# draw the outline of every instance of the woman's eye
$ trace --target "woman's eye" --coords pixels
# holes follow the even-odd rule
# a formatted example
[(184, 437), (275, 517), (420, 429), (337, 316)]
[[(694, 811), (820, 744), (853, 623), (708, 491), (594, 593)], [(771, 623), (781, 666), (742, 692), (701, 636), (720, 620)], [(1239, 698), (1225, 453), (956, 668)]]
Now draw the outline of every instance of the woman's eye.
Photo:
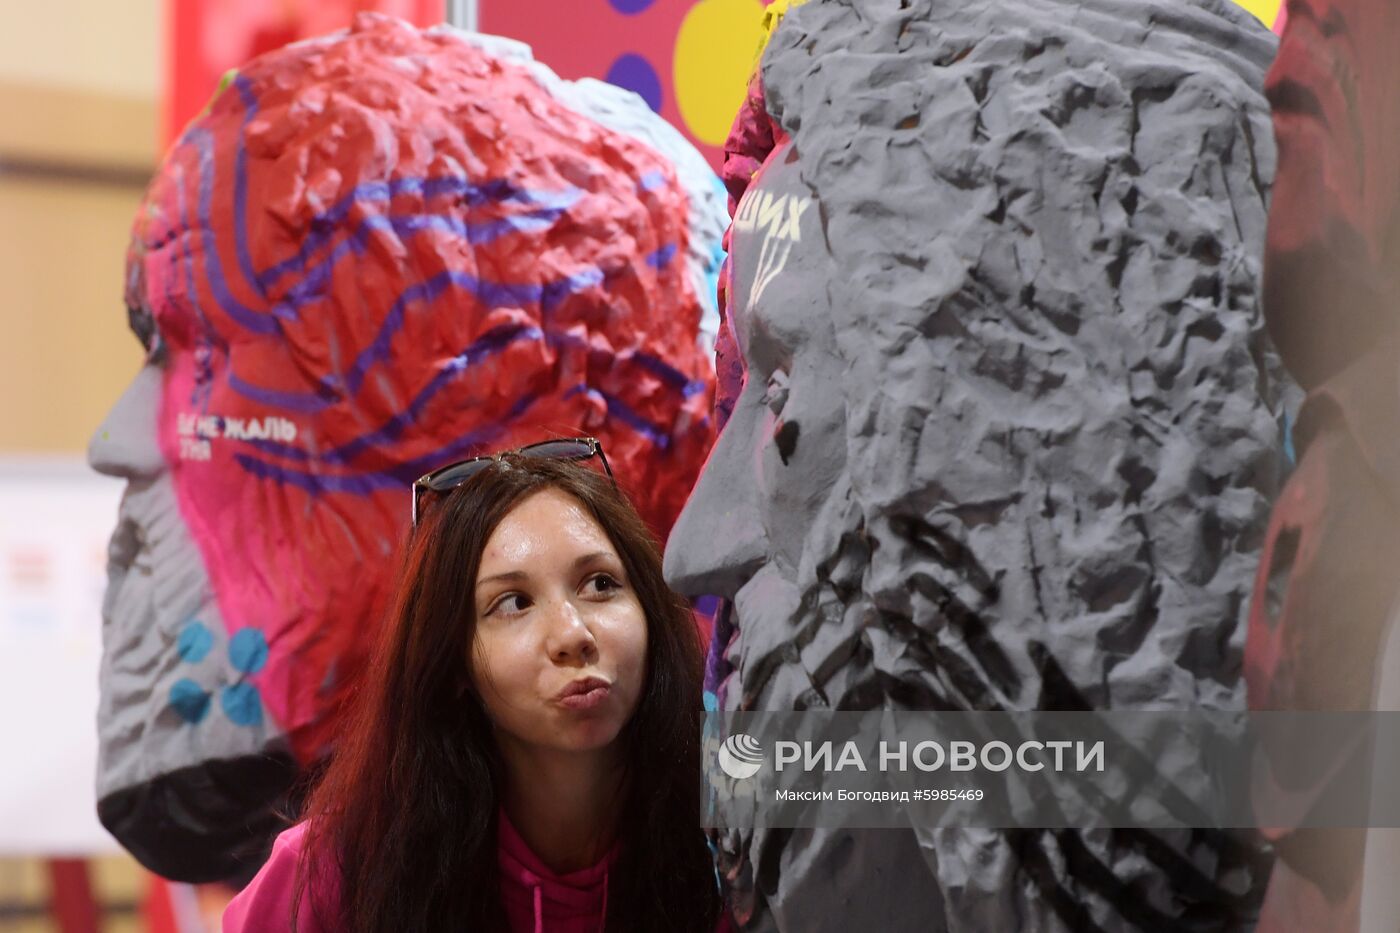
[(620, 588), (619, 582), (609, 575), (605, 574), (599, 574), (590, 579), (587, 585), (592, 588), (593, 593), (605, 593)]
[(496, 601), (489, 614), (499, 611), (508, 614), (513, 614), (522, 612), (529, 607), (529, 600), (524, 594), (514, 593), (505, 596)]

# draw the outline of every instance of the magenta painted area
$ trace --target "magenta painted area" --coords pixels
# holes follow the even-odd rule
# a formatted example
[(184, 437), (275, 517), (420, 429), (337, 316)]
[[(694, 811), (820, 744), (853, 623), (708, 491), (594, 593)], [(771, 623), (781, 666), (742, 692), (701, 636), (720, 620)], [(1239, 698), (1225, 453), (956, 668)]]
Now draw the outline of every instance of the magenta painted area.
[(632, 54), (642, 59), (654, 70), (659, 82), (660, 115), (685, 135), (717, 170), (723, 159), (723, 148), (704, 144), (690, 134), (677, 102), (674, 73), (676, 39), (686, 15), (698, 4), (696, 0), (482, 0), (479, 25), (484, 32), (516, 38), (531, 45), (537, 58), (567, 78), (591, 77), (605, 79), (621, 55)]

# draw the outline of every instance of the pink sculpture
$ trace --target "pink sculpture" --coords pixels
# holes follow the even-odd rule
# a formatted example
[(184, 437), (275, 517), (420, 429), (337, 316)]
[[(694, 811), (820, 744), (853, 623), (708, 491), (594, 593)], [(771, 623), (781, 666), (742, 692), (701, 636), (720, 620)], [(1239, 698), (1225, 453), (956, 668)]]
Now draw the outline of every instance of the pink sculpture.
[(92, 443), (94, 466), (130, 480), (113, 546), (106, 616), (99, 792), (103, 823), (147, 865), (170, 877), (205, 881), (256, 868), (295, 775), (321, 757), (334, 739), (337, 705), (354, 681), (391, 583), (396, 549), (409, 521), (409, 483), (442, 462), (553, 436), (594, 434), (657, 536), (665, 536), (710, 446), (712, 378), (702, 326), (724, 215), (721, 190), (699, 155), (634, 95), (598, 82), (562, 82), (515, 43), (363, 15), (348, 31), (265, 54), (240, 71), (178, 140), (156, 175), (135, 223), (125, 286), (132, 327), (148, 348), (148, 363)]

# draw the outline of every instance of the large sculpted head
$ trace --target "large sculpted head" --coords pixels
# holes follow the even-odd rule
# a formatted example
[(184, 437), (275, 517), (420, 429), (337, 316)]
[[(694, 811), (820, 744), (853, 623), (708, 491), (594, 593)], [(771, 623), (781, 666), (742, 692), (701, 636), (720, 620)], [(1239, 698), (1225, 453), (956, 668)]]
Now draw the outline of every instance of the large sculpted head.
[(595, 434), (646, 520), (664, 536), (710, 447), (712, 382), (702, 325), (723, 218), (722, 193), (700, 156), (633, 95), (598, 82), (565, 82), (532, 61), (524, 46), (366, 15), (345, 32), (272, 52), (241, 68), (175, 144), (154, 179), (134, 225), (125, 289), (131, 324), (148, 351), (146, 365), (91, 443), (94, 466), (129, 481), (112, 547), (105, 615), (99, 794), (103, 821), (143, 862), (172, 877), (209, 880), (254, 868), (290, 781), (329, 749), (338, 708), (377, 626), (409, 515), (409, 483), (442, 462), (553, 436)]
[[(1387, 638), (1395, 645), (1396, 554), (1400, 547), (1395, 426), (1400, 417), (1396, 316), (1400, 306), (1400, 96), (1400, 5), (1382, 0), (1289, 0), (1287, 24), (1267, 84), (1279, 150), (1278, 173), (1268, 226), (1265, 305), (1269, 326), (1290, 369), (1309, 390), (1296, 433), (1301, 459), (1274, 509), (1253, 600), (1246, 664), (1250, 705), (1261, 709), (1384, 710), (1398, 667), (1385, 663)], [(1270, 829), (1277, 858), (1259, 929), (1378, 929), (1395, 927), (1394, 860), (1372, 876), (1383, 832), (1354, 829), (1304, 830)], [(1254, 793), (1299, 798), (1317, 789), (1259, 781)]]
[[(773, 36), (727, 147), (733, 219), (718, 372), (723, 430), (667, 546), (667, 576), (678, 589), (732, 600), (734, 632), (722, 651), (720, 705), (732, 709), (1063, 709), (1241, 707), (1240, 660), (1250, 582), (1282, 461), (1278, 373), (1260, 312), (1261, 261), (1274, 152), (1262, 86), (1275, 38), (1229, 2), (813, 0), (789, 12)], [(724, 866), (742, 916), (758, 928), (815, 929), (836, 903), (851, 927), (877, 929), (1168, 929), (1188, 901), (1194, 916), (1239, 923), (1259, 893), (1247, 849), (1221, 836), (918, 830), (909, 834), (755, 831), (725, 838)]]
[(1288, 365), (1306, 385), (1316, 384), (1365, 351), (1390, 324), (1400, 292), (1400, 108), (1395, 92), (1400, 85), (1400, 58), (1394, 53), (1400, 32), (1400, 5), (1369, 0), (1289, 0), (1287, 25), (1268, 79), (1279, 165), (1268, 230), (1267, 301), (1270, 326)]

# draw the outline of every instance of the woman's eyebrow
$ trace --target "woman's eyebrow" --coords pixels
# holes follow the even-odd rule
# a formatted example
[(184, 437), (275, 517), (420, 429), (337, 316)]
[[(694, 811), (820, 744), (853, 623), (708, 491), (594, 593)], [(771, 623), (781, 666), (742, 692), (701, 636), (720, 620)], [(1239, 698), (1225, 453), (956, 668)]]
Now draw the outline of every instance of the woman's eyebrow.
[(593, 563), (599, 560), (616, 560), (615, 556), (611, 552), (605, 551), (595, 551), (578, 557), (573, 563), (573, 568), (576, 570), (585, 565)]
[(477, 590), (488, 584), (496, 582), (520, 582), (528, 579), (529, 574), (521, 570), (515, 570), (480, 579), (477, 583)]
[[(522, 582), (529, 579), (529, 574), (522, 570), (516, 570), (493, 575), (480, 579), (477, 583), (477, 590), (489, 584), (500, 582)], [(595, 551), (580, 556), (573, 561), (572, 569), (576, 570), (600, 560), (616, 560), (615, 555), (607, 551)]]

